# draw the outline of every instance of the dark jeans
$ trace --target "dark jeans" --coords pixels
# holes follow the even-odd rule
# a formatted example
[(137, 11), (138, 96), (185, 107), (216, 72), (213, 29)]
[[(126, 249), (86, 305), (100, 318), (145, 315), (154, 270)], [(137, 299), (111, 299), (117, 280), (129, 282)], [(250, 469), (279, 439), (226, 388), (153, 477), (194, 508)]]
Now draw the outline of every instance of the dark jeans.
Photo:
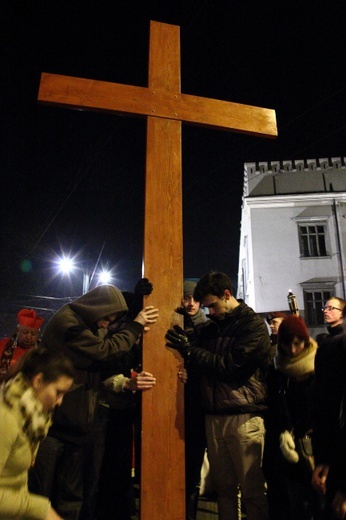
[(289, 499), (290, 509), (290, 515), (292, 520), (323, 520), (323, 514), (324, 497), (320, 495), (312, 488), (311, 481), (311, 475), (306, 475), (305, 471), (300, 468), (299, 463), (295, 465), (290, 464), (289, 470), (286, 474), (286, 482)]
[(110, 410), (105, 446), (105, 451), (100, 476), (96, 518), (99, 520), (108, 520), (113, 517), (119, 520), (131, 520), (132, 505), (131, 501), (133, 497), (132, 478), (133, 434), (133, 408), (122, 410)]
[(186, 487), (186, 520), (196, 520), (198, 505), (201, 471), (206, 447), (205, 420), (204, 412), (197, 405), (186, 400), (185, 403), (185, 465)]
[(98, 404), (94, 427), (87, 445), (85, 455), (84, 477), (83, 504), (79, 520), (94, 520), (96, 512), (97, 495), (99, 486), (99, 481), (102, 464), (105, 448), (105, 443), (107, 428), (109, 417), (109, 408), (99, 405)]
[(51, 499), (52, 505), (65, 520), (77, 520), (79, 519), (83, 501), (83, 473), (85, 449), (84, 445), (77, 445), (61, 441), (49, 436), (41, 443), (36, 459), (35, 466), (30, 470), (29, 479), (29, 488), (31, 492), (46, 496)]
[(324, 513), (323, 520), (337, 520), (337, 516), (333, 510), (332, 505), (335, 495), (338, 489), (339, 476), (337, 472), (332, 466), (329, 471), (327, 480), (326, 485), (327, 489), (325, 499), (325, 508)]
[(291, 517), (289, 509), (289, 498), (286, 483), (284, 476), (284, 470), (281, 451), (280, 450), (278, 440), (278, 436), (272, 436), (267, 432), (265, 440), (262, 468), (267, 484), (268, 512), (269, 520), (291, 520)]
[(57, 464), (63, 453), (64, 445), (58, 440), (53, 437), (48, 436), (41, 442), (34, 467), (30, 468), (28, 476), (28, 484), (29, 490), (33, 493), (42, 495), (51, 499), (55, 485), (55, 476)]

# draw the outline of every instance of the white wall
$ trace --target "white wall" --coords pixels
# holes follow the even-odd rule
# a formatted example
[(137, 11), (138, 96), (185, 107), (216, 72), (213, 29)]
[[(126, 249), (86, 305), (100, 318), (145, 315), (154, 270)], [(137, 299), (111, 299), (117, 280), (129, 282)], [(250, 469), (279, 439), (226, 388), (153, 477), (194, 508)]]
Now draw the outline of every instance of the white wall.
[[(274, 310), (288, 310), (287, 297), (289, 288), (296, 294), (299, 306), (303, 311), (303, 290), (300, 284), (314, 278), (326, 279), (336, 277), (338, 282), (335, 288), (335, 293), (343, 298), (342, 292), (340, 264), (336, 234), (335, 219), (332, 212), (333, 201), (336, 196), (346, 201), (346, 194), (315, 195), (256, 197), (248, 197), (244, 199), (242, 215), (238, 287), (241, 292), (241, 268), (245, 261), (248, 266), (246, 294), (237, 294), (245, 298), (246, 302), (258, 312), (265, 313)], [(330, 256), (326, 258), (300, 258), (297, 219), (303, 215), (314, 215), (326, 218), (330, 242), (326, 245)], [(346, 236), (346, 218), (343, 214), (343, 200), (339, 219), (340, 236), (343, 248)]]

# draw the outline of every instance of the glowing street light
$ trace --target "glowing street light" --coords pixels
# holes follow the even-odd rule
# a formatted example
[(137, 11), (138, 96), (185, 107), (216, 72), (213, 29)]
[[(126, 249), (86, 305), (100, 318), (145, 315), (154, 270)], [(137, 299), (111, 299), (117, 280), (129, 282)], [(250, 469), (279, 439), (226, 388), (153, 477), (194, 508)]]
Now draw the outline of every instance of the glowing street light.
[(111, 282), (112, 276), (110, 271), (106, 270), (102, 270), (99, 274), (98, 276), (99, 284), (108, 284)]
[(75, 268), (75, 264), (73, 259), (69, 257), (63, 256), (58, 258), (56, 262), (58, 267), (59, 271), (60, 272), (64, 274), (70, 274)]
[(96, 285), (107, 284), (111, 282), (112, 276), (112, 272), (109, 270), (103, 268), (100, 272), (96, 272), (97, 264), (92, 271), (85, 267), (78, 267), (73, 257), (63, 255), (57, 258), (55, 262), (58, 272), (68, 276), (72, 273), (76, 273), (76, 271), (81, 271), (83, 278), (83, 294), (89, 291), (90, 287), (96, 273), (98, 280)]

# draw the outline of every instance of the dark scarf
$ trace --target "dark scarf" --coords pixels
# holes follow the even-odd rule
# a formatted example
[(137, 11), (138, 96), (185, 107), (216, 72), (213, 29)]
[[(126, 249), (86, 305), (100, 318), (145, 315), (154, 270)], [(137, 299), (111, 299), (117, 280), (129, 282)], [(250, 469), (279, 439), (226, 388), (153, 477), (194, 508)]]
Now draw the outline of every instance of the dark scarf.
[(24, 377), (22, 373), (18, 373), (15, 377), (11, 379), (0, 387), (0, 402), (2, 401), (10, 408), (16, 411), (17, 415), (22, 417), (22, 430), (28, 439), (30, 444), (33, 456), (34, 457), (40, 441), (44, 439), (47, 434), (48, 430), (52, 423), (51, 417), (52, 413), (44, 411), (42, 405), (35, 395), (33, 388)]

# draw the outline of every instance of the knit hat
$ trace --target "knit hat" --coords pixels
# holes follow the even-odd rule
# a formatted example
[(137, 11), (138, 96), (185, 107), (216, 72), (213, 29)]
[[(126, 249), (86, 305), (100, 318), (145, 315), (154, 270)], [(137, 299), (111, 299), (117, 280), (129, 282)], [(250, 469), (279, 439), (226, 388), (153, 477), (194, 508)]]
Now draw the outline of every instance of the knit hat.
[(17, 317), (18, 324), (19, 324), (25, 327), (28, 327), (36, 329), (40, 329), (40, 328), (44, 322), (44, 320), (42, 317), (38, 316), (35, 310), (25, 309), (23, 309), (18, 312)]
[(266, 316), (266, 320), (268, 324), (274, 319), (280, 317), (284, 318), (288, 315), (287, 314), (283, 312), (278, 311), (276, 312), (271, 312)]
[(184, 281), (184, 298), (185, 298), (189, 295), (193, 295), (194, 291), (195, 288), (197, 284), (195, 282), (186, 280), (188, 281)]
[(278, 329), (278, 344), (290, 344), (295, 337), (303, 341), (309, 341), (309, 333), (305, 323), (303, 319), (295, 315), (287, 315), (281, 323)]

